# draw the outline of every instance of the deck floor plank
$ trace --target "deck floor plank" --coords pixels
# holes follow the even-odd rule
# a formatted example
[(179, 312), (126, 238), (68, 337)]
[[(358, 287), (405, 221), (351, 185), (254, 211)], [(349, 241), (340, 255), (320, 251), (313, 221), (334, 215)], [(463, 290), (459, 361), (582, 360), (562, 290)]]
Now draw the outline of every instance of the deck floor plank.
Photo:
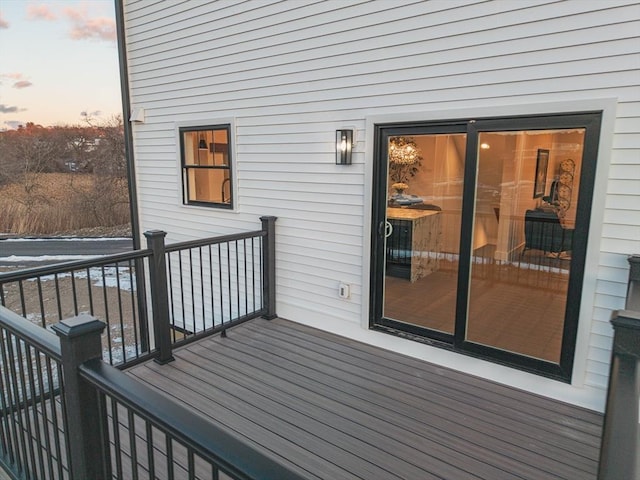
[[(365, 372), (360, 377), (372, 381), (371, 370), (383, 384), (389, 386), (389, 382), (400, 381), (393, 385), (398, 388), (406, 389), (412, 396), (426, 394), (429, 400), (434, 393), (443, 396), (446, 400), (446, 406), (450, 408), (452, 401), (461, 403), (464, 407), (482, 402), (482, 412), (490, 411), (499, 414), (499, 423), (504, 424), (505, 420), (511, 418), (515, 420), (520, 431), (522, 424), (529, 422), (530, 426), (542, 430), (542, 434), (564, 432), (575, 438), (581, 435), (586, 444), (598, 449), (601, 426), (601, 415), (582, 409), (483, 380), (470, 376), (457, 376), (453, 385), (450, 377), (451, 371), (445, 368), (434, 374), (434, 366), (415, 360), (415, 364), (398, 364), (396, 355), (396, 362), (379, 362), (376, 358), (377, 349), (363, 361), (354, 360), (351, 352), (346, 355), (334, 349), (329, 350), (322, 345), (318, 346), (302, 338), (277, 337), (281, 332), (276, 332), (266, 329), (257, 332), (258, 345), (268, 341), (281, 341), (274, 350), (277, 351), (286, 344), (296, 343), (294, 349), (313, 360), (312, 365), (325, 362), (327, 358), (338, 361), (338, 366), (327, 364), (346, 373)], [(240, 341), (249, 341), (252, 334), (246, 333)], [(511, 397), (506, 396), (515, 392), (519, 395)], [(430, 366), (428, 370), (423, 369), (423, 365)], [(522, 416), (524, 409), (526, 405), (526, 416)], [(256, 328), (248, 326), (248, 330)]]
[[(362, 417), (363, 423), (372, 426), (380, 418), (386, 420), (379, 431), (386, 432), (391, 428), (401, 429), (397, 434), (414, 432), (419, 435), (431, 435), (440, 442), (448, 443), (449, 448), (460, 448), (458, 444), (462, 443), (468, 454), (475, 453), (477, 459), (485, 459), (495, 453), (484, 448), (485, 437), (490, 433), (494, 442), (505, 452), (510, 452), (519, 470), (523, 470), (523, 463), (530, 459), (529, 451), (537, 449), (539, 453), (549, 453), (556, 462), (554, 469), (563, 468), (565, 464), (581, 468), (585, 458), (571, 452), (548, 448), (544, 441), (535, 442), (532, 438), (521, 434), (516, 430), (511, 431), (478, 420), (466, 414), (460, 424), (447, 418), (451, 412), (446, 403), (439, 406), (429, 401), (430, 416), (425, 416), (419, 400), (415, 405), (404, 403), (399, 397), (373, 398), (378, 394), (374, 391), (362, 389), (356, 392), (353, 387), (358, 379), (344, 378), (345, 374), (341, 380), (323, 388), (318, 386), (326, 382), (327, 378), (321, 378), (312, 371), (307, 371), (302, 375), (288, 369), (285, 385), (302, 383), (312, 394), (307, 401), (313, 403), (315, 408), (323, 408), (322, 403), (329, 403), (333, 401), (343, 402), (332, 407), (345, 406), (347, 417)], [(239, 353), (227, 367), (231, 369), (242, 361), (244, 351)], [(218, 362), (224, 363), (227, 352), (221, 352)], [(286, 360), (278, 362), (282, 368), (286, 368)], [(475, 436), (478, 441), (474, 444), (467, 444)], [(349, 389), (349, 395), (335, 393)], [(294, 391), (288, 391), (288, 395), (301, 395)], [(503, 439), (517, 440), (515, 444)], [(262, 375), (270, 376), (269, 372), (265, 371)], [(527, 444), (526, 449), (518, 445)], [(310, 377), (313, 381), (305, 382)], [(275, 345), (274, 351), (280, 347)], [(250, 371), (242, 374), (249, 375)], [(534, 472), (538, 472), (539, 465)], [(318, 401), (315, 397), (323, 399)]]
[(188, 406), (280, 461), (293, 466), (307, 478), (346, 479), (467, 479), (595, 479), (602, 417), (596, 413), (454, 371), (281, 319), (269, 322), (259, 319), (231, 329), (227, 338), (214, 336), (175, 350), (176, 361), (163, 366), (150, 362), (128, 369), (128, 373)]

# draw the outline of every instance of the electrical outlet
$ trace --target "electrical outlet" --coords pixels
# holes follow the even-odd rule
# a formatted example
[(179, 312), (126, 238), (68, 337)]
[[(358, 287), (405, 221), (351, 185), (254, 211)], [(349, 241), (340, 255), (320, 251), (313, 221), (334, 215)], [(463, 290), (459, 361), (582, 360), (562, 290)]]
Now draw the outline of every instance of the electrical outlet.
[(340, 298), (349, 299), (350, 297), (350, 285), (342, 282), (339, 285), (338, 293)]

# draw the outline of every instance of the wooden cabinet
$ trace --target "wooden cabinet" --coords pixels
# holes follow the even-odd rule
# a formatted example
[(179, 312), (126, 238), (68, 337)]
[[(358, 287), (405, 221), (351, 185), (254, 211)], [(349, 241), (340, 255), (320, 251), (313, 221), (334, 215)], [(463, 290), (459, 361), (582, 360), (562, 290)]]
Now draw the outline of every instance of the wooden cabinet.
[(398, 208), (387, 208), (387, 220), (393, 229), (386, 240), (386, 274), (389, 275), (408, 279), (413, 282), (437, 270), (439, 266), (439, 255), (441, 247), (441, 211)]

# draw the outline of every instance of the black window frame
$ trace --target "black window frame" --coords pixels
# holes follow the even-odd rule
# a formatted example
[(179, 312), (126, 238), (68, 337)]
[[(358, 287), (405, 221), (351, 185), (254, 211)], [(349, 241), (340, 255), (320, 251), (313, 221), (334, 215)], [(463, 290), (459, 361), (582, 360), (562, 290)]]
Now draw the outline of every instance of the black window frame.
[[(212, 208), (232, 210), (235, 204), (233, 166), (233, 151), (231, 138), (231, 124), (226, 123), (222, 124), (204, 125), (179, 127), (179, 139), (181, 163), (182, 189), (182, 197), (184, 205), (202, 206)], [(227, 147), (228, 151), (227, 156), (228, 160), (226, 165), (190, 165), (186, 163), (185, 138), (185, 133), (212, 131), (215, 130), (225, 130), (227, 134)], [(211, 170), (224, 170), (228, 171), (230, 198), (229, 202), (220, 202), (197, 200), (193, 200), (189, 198), (189, 170), (196, 170), (200, 169)]]

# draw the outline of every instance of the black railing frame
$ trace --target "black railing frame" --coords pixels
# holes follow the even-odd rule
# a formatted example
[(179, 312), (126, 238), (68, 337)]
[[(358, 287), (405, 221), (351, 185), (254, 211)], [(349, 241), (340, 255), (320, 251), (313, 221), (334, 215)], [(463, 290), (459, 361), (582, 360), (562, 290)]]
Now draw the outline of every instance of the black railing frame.
[[(615, 311), (611, 320), (614, 331), (608, 389), (599, 461), (598, 480), (634, 479), (640, 477), (640, 430), (638, 409), (640, 400), (640, 311), (630, 310)], [(640, 291), (640, 256), (629, 257), (630, 269), (626, 306), (636, 308), (640, 303), (640, 298), (636, 296)]]
[[(148, 248), (96, 258), (61, 263), (14, 272), (0, 274), (0, 295), (2, 294), (1, 285), (27, 280), (31, 278), (99, 267), (121, 262), (134, 262), (136, 270), (136, 294), (142, 353), (131, 359), (124, 358), (123, 363), (116, 367), (122, 369), (148, 360), (153, 357), (156, 362), (163, 364), (173, 360), (172, 349), (176, 347), (215, 333), (226, 334), (226, 330), (246, 321), (261, 316), (267, 319), (276, 318), (276, 281), (275, 216), (261, 216), (261, 230), (237, 234), (232, 234), (188, 241), (168, 245), (165, 243), (166, 231), (154, 230), (144, 232)], [(167, 257), (170, 253), (202, 247), (234, 242), (257, 237), (261, 238), (260, 288), (261, 305), (253, 311), (237, 318), (187, 336), (177, 340), (171, 337), (172, 329), (179, 330), (171, 321), (169, 301), (170, 297), (167, 269)], [(147, 292), (144, 263), (148, 261), (149, 268), (149, 283)], [(151, 329), (153, 333), (153, 339), (148, 338)], [(151, 307), (147, 307), (147, 301), (151, 301)]]
[(165, 242), (166, 232), (157, 230), (143, 232), (147, 240), (147, 246), (152, 252), (149, 262), (149, 272), (152, 308), (153, 330), (157, 355), (154, 360), (160, 364), (165, 364), (174, 360), (172, 353), (169, 310), (167, 276), (165, 250)]
[(106, 410), (97, 391), (80, 378), (78, 369), (81, 364), (92, 359), (102, 360), (101, 334), (107, 324), (85, 314), (55, 324), (52, 328), (59, 338), (62, 360), (65, 403), (65, 429), (70, 441), (68, 447), (70, 451), (70, 470), (72, 479), (85, 479), (111, 478), (110, 465), (110, 453)]
[(277, 317), (276, 310), (276, 281), (275, 264), (276, 260), (275, 253), (275, 222), (278, 217), (272, 216), (262, 216), (260, 219), (262, 223), (262, 229), (265, 235), (263, 239), (263, 305), (267, 308), (263, 318), (270, 320)]

